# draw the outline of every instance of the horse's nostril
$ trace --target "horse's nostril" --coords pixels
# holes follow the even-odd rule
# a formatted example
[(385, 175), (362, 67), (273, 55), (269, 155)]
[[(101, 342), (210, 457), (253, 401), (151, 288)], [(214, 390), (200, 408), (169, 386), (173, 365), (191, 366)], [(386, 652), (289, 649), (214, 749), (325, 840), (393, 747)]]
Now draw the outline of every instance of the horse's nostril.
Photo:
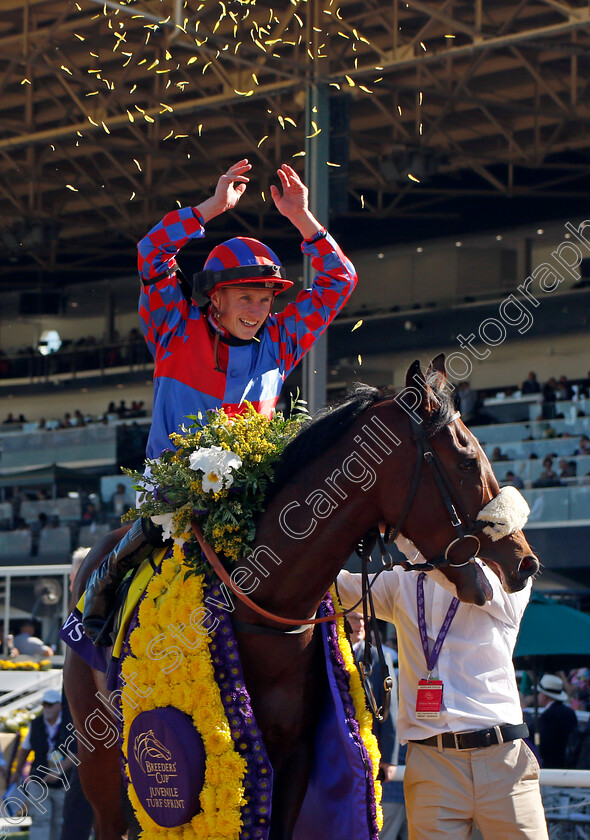
[(537, 559), (534, 555), (527, 555), (520, 561), (519, 568), (519, 572), (526, 577), (536, 573), (539, 568), (539, 563)]

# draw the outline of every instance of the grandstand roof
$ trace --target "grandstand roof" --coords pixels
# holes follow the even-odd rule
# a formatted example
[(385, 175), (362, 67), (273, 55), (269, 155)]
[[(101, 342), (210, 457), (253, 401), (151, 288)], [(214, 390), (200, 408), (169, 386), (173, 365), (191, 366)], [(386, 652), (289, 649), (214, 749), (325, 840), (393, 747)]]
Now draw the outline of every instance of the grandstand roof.
[[(0, 73), (2, 100), (0, 127), (0, 288), (13, 288), (15, 272), (21, 285), (45, 281), (51, 286), (123, 274), (134, 270), (136, 240), (169, 208), (201, 201), (228, 164), (246, 155), (255, 163), (254, 179), (231, 220), (232, 232), (296, 242), (295, 234), (273, 208), (268, 189), (279, 162), (296, 161), (305, 144), (304, 91), (311, 78), (328, 83), (332, 102), (332, 156), (334, 185), (343, 188), (331, 225), (365, 244), (432, 232), (436, 234), (532, 218), (574, 217), (584, 212), (590, 177), (589, 97), (590, 13), (586, 0), (445, 0), (272, 0), (184, 0), (0, 0)], [(224, 220), (215, 222), (209, 238), (225, 237)]]

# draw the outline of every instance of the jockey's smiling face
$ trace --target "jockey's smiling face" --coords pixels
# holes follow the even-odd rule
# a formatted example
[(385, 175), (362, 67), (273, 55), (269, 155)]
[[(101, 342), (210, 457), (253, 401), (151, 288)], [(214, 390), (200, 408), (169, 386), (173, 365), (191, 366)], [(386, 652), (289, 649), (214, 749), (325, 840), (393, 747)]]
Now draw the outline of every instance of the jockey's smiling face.
[(213, 290), (210, 296), (219, 324), (235, 337), (244, 340), (252, 339), (263, 324), (270, 313), (274, 294), (272, 290), (231, 286)]

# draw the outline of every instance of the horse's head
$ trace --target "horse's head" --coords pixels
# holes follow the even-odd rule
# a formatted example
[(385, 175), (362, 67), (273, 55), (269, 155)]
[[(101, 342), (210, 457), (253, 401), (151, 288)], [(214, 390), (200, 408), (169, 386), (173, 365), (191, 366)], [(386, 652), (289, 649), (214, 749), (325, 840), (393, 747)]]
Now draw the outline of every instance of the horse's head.
[(539, 569), (539, 563), (521, 531), (529, 509), (515, 488), (501, 491), (487, 457), (475, 437), (464, 424), (452, 405), (444, 365), (444, 357), (441, 353), (431, 364), (425, 378), (417, 361), (407, 371), (405, 390), (396, 399), (406, 417), (404, 422), (411, 425), (415, 458), (414, 474), (419, 470), (414, 499), (404, 519), (401, 532), (416, 545), (427, 560), (433, 561), (454, 585), (461, 600), (481, 605), (491, 597), (491, 587), (473, 557), (477, 556), (495, 572), (507, 592), (518, 592)]

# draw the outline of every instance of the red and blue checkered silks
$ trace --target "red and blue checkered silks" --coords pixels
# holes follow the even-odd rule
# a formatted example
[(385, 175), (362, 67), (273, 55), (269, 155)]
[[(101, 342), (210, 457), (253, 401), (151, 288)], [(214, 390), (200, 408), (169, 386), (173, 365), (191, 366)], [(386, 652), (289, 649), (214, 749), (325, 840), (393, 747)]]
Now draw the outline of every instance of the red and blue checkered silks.
[[(205, 236), (203, 219), (195, 208), (188, 207), (170, 212), (138, 244), (138, 264), (140, 276), (145, 285), (140, 294), (139, 315), (146, 342), (155, 360), (153, 418), (147, 448), (148, 458), (158, 458), (163, 450), (172, 447), (168, 435), (179, 430), (187, 415), (223, 407), (230, 416), (241, 411), (245, 400), (250, 401), (260, 413), (270, 416), (275, 408), (284, 380), (346, 303), (356, 284), (355, 268), (324, 229), (311, 239), (302, 243), (302, 252), (311, 257), (316, 274), (311, 289), (303, 290), (282, 312), (271, 314), (254, 340), (242, 341), (222, 332), (218, 349), (219, 370), (215, 369), (214, 349), (215, 329), (205, 311), (183, 295), (175, 269), (177, 253), (189, 240)], [(262, 245), (272, 262), (279, 263), (272, 251)], [(210, 261), (221, 246), (217, 246), (209, 257)], [(227, 249), (238, 258), (233, 245)], [(224, 258), (220, 268), (228, 268)]]

